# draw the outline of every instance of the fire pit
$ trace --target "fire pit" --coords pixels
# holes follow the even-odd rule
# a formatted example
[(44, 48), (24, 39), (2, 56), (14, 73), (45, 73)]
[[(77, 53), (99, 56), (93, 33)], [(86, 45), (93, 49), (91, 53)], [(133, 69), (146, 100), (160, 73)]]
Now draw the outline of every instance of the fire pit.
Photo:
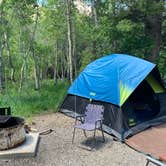
[(23, 143), (26, 137), (26, 135), (24, 127), (24, 119), (19, 117), (7, 116), (0, 116), (0, 150), (5, 150), (10, 149), (19, 145)]

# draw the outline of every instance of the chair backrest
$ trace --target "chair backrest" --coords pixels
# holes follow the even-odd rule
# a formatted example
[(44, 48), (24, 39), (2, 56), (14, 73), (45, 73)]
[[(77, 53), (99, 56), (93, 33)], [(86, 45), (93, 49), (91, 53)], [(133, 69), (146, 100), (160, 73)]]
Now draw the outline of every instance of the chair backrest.
[(85, 116), (85, 123), (93, 123), (93, 125), (96, 121), (97, 120), (101, 120), (103, 119), (104, 107), (103, 105), (88, 104), (86, 107)]

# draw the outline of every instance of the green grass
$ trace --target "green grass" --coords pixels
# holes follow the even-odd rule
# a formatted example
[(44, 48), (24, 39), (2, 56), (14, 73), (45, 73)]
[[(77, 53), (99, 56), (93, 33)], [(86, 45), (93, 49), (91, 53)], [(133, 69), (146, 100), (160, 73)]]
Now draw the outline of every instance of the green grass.
[(14, 115), (21, 116), (25, 118), (29, 118), (36, 114), (39, 114), (45, 112), (56, 112), (58, 107), (62, 102), (67, 91), (69, 84), (67, 81), (58, 81), (56, 85), (53, 84), (55, 83), (51, 80), (47, 80), (47, 81), (42, 82), (41, 89), (40, 91), (35, 91), (32, 85), (32, 84), (29, 86), (25, 88), (20, 92), (18, 92), (18, 88), (14, 87), (14, 85), (8, 85), (7, 91), (5, 94), (1, 94), (0, 107), (4, 107), (11, 106), (12, 112)]

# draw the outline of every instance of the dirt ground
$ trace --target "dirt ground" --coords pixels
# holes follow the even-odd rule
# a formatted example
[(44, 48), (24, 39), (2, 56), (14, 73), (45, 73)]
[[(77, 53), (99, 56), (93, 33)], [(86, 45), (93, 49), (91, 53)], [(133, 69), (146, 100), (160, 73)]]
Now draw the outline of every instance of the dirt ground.
[[(126, 145), (119, 142), (115, 142), (110, 135), (105, 134), (106, 142), (102, 143), (98, 140), (96, 148), (91, 149), (93, 144), (92, 139), (92, 132), (88, 132), (88, 139), (84, 137), (83, 132), (79, 130), (76, 130), (76, 135), (74, 144), (72, 144), (72, 135), (73, 129), (74, 119), (68, 117), (63, 114), (59, 113), (51, 113), (49, 114), (41, 115), (33, 118), (32, 122), (36, 122), (31, 126), (41, 131), (48, 129), (53, 129), (54, 131), (50, 134), (41, 136), (36, 157), (32, 158), (23, 158), (7, 160), (0, 160), (0, 166), (145, 166), (146, 160), (146, 156), (133, 150)], [(101, 139), (101, 133), (97, 132), (98, 139)]]

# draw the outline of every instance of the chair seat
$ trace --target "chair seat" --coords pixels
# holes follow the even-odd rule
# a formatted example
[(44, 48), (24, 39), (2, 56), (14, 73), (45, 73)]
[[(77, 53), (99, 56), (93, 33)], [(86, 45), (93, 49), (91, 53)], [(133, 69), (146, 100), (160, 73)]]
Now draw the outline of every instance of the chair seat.
[[(82, 129), (90, 131), (95, 129), (95, 124), (85, 123), (84, 124), (80, 124), (73, 126), (76, 128)], [(98, 124), (97, 127), (98, 128), (99, 128)]]
[[(104, 111), (104, 107), (101, 105), (89, 104), (86, 106), (85, 115), (84, 113), (84, 118), (83, 120), (80, 116), (76, 116), (74, 128), (73, 134), (72, 143), (74, 142), (75, 132), (75, 128), (84, 130), (84, 134), (86, 138), (87, 137), (86, 135), (86, 131), (94, 131), (94, 141), (96, 142), (95, 136), (96, 134), (96, 129), (99, 129), (99, 127), (102, 133), (103, 141), (103, 142), (105, 141), (104, 134), (102, 128), (102, 123)], [(77, 121), (80, 119), (82, 123), (78, 124), (77, 125)]]

